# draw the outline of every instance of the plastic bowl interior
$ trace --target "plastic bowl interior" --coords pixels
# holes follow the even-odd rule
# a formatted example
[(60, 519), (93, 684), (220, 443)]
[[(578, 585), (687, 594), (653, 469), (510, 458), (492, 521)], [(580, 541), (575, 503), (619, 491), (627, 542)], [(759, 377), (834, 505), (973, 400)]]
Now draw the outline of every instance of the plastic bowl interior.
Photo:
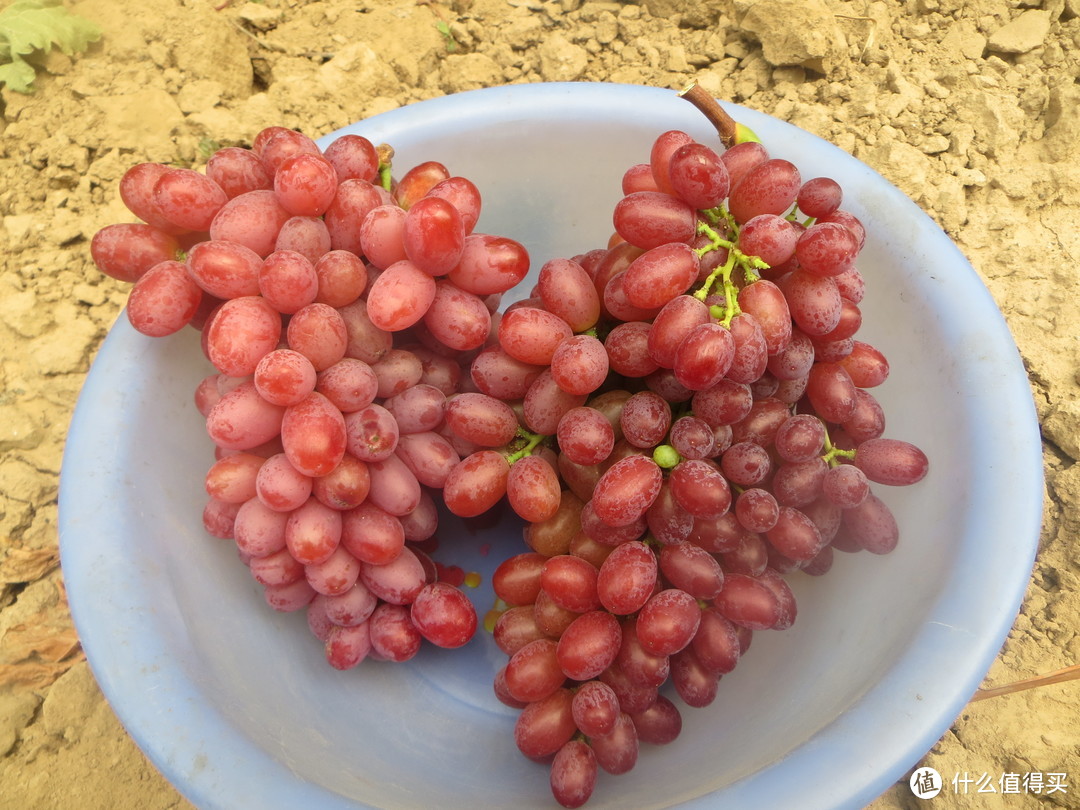
[[(998, 309), (971, 266), (926, 215), (874, 171), (824, 141), (768, 116), (731, 105), (729, 110), (758, 133), (774, 155), (795, 161), (805, 176), (831, 175), (845, 188), (845, 205), (867, 225), (868, 241), (860, 265), (869, 282), (861, 336), (885, 351), (892, 377), (877, 391), (888, 417), (888, 435), (917, 442), (931, 456), (931, 475), (917, 487), (878, 489), (900, 518), (902, 542), (888, 557), (840, 554), (828, 576), (791, 578), (800, 609), (796, 624), (786, 632), (761, 632), (710, 708), (685, 710), (683, 736), (665, 748), (644, 747), (636, 769), (622, 777), (601, 776), (590, 807), (862, 807), (904, 774), (947, 729), (984, 676), (1015, 618), (1031, 570), (1041, 517), (1042, 475), (1039, 435), (1024, 368)], [(60, 520), (62, 561), (74, 618), (93, 671), (121, 721), (153, 762), (186, 797), (201, 808), (551, 807), (547, 769), (520, 756), (512, 739), (516, 713), (494, 699), (490, 679), (505, 658), (482, 630), (463, 651), (428, 649), (407, 665), (367, 664), (343, 673), (330, 669), (301, 614), (276, 614), (269, 607), (230, 544), (202, 533), (203, 477), (213, 457), (191, 394), (207, 372), (193, 329), (168, 339), (143, 338), (122, 317), (107, 338), (87, 379), (70, 428), (61, 479)], [(485, 200), (479, 230), (514, 237), (528, 246), (534, 265), (606, 244), (623, 170), (647, 159), (654, 136), (678, 127), (711, 144), (716, 138), (700, 114), (669, 90), (583, 83), (501, 87), (427, 101), (343, 129), (393, 145), (399, 170), (433, 159), (477, 183)], [(444, 520), (440, 559), (489, 575), (499, 560), (524, 549), (518, 523), (505, 519), (479, 532)], [(481, 615), (493, 602), (487, 585), (472, 593)]]

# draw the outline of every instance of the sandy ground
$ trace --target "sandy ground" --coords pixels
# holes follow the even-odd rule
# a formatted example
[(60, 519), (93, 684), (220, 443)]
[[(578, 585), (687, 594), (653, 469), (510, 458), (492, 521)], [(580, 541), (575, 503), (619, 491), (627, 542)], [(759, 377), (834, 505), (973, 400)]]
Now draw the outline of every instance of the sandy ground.
[[(1073, 665), (1080, 654), (1077, 534), (1080, 527), (1080, 422), (1077, 279), (1080, 201), (1080, 21), (1077, 0), (957, 0), (648, 0), (642, 3), (520, 0), (458, 0), (445, 4), (392, 0), (248, 3), (208, 0), (86, 0), (71, 9), (99, 24), (105, 35), (83, 55), (37, 54), (35, 90), (29, 95), (0, 90), (0, 399), (0, 810), (66, 808), (175, 808), (189, 806), (141, 755), (104, 701), (87, 667), (67, 609), (57, 547), (57, 482), (67, 423), (93, 354), (124, 303), (126, 286), (101, 276), (89, 260), (89, 239), (103, 225), (128, 219), (117, 197), (117, 183), (125, 168), (144, 159), (194, 165), (208, 144), (246, 144), (261, 127), (279, 123), (317, 136), (366, 116), (426, 98), (509, 82), (593, 80), (680, 88), (693, 77), (714, 95), (765, 111), (821, 135), (880, 171), (918, 202), (956, 241), (984, 279), (1004, 313), (1027, 365), (1044, 438), (1047, 496), (1041, 549), (1022, 611), (985, 685), (999, 685)], [(970, 704), (924, 760), (943, 774), (986, 775), (998, 792), (945, 791), (936, 808), (1080, 806), (1080, 734), (1075, 683), (1064, 683)], [(873, 803), (874, 810), (918, 807), (905, 783)], [(1006, 790), (997, 780), (1008, 773), (1043, 777), (1042, 790)], [(1065, 774), (1063, 790), (1050, 790), (1051, 774)]]

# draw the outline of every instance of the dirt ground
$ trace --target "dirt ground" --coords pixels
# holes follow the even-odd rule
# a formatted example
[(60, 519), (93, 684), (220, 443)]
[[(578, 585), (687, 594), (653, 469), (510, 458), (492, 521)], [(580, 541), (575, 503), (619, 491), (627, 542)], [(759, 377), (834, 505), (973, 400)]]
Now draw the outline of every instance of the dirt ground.
[[(100, 25), (104, 36), (83, 55), (39, 54), (33, 94), (0, 91), (0, 534), (0, 810), (189, 807), (132, 743), (103, 699), (86, 665), (67, 610), (57, 548), (57, 482), (68, 419), (94, 353), (125, 301), (126, 285), (101, 276), (89, 259), (89, 239), (103, 225), (127, 220), (116, 186), (126, 167), (147, 160), (197, 166), (208, 144), (246, 144), (265, 125), (282, 124), (317, 136), (369, 115), (431, 97), (502, 83), (591, 80), (681, 88), (693, 78), (715, 95), (773, 114), (830, 140), (884, 174), (914, 199), (958, 242), (1000, 304), (1026, 362), (1044, 437), (1047, 496), (1041, 549), (1025, 604), (986, 684), (999, 685), (1074, 665), (1079, 656), (1080, 475), (1080, 301), (1075, 294), (1080, 256), (1080, 0), (657, 0), (638, 3), (571, 0), (322, 0), (234, 0), (87, 0), (70, 8)], [(1080, 718), (1074, 710), (1080, 684), (1071, 681), (970, 704), (924, 761), (945, 775), (1066, 774), (1067, 790), (1003, 794), (946, 791), (935, 807), (1080, 807)], [(874, 810), (919, 806), (905, 782), (875, 801)]]

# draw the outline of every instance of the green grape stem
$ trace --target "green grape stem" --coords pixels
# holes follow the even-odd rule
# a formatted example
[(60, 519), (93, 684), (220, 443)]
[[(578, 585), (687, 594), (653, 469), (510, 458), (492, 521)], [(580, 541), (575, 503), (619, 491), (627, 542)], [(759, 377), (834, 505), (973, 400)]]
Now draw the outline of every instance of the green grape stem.
[[(768, 265), (758, 257), (745, 254), (737, 248), (735, 243), (724, 238), (706, 222), (698, 222), (698, 232), (707, 236), (711, 242), (696, 251), (699, 257), (713, 250), (724, 248), (728, 251), (727, 260), (709, 275), (694, 294), (697, 299), (705, 302), (719, 277), (721, 281), (725, 302), (724, 308), (715, 308), (711, 313), (724, 327), (729, 327), (733, 318), (741, 312), (737, 302), (738, 289), (731, 277), (736, 266), (741, 268), (747, 283), (752, 283), (760, 278), (758, 270), (768, 269)], [(722, 211), (724, 215), (729, 216), (725, 210), (721, 208), (713, 211)], [(722, 309), (721, 313), (715, 310)]]
[(535, 434), (527, 431), (523, 428), (519, 427), (517, 433), (519, 439), (524, 439), (526, 443), (521, 447), (505, 456), (507, 462), (511, 465), (527, 455), (531, 455), (532, 451), (548, 437), (543, 434)]
[(831, 468), (839, 466), (840, 463), (839, 458), (854, 459), (856, 454), (856, 450), (845, 450), (834, 446), (829, 435), (827, 429), (826, 432), (823, 450), (825, 451), (821, 457), (827, 464)]

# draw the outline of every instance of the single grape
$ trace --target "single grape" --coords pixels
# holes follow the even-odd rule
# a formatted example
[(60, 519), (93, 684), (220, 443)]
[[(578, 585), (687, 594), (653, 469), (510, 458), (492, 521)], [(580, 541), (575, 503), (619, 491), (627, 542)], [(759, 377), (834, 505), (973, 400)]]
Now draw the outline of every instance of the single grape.
[(666, 579), (672, 586), (681, 590), (698, 600), (709, 601), (719, 593), (723, 584), (723, 572), (715, 557), (703, 549), (691, 543), (678, 543), (664, 546), (661, 550), (659, 558), (660, 568)]
[(669, 243), (650, 249), (634, 260), (625, 271), (624, 281), (627, 300), (634, 306), (644, 309), (659, 309), (674, 297), (683, 294), (698, 277), (698, 256), (686, 243)]
[(830, 502), (843, 509), (850, 509), (862, 503), (870, 492), (870, 485), (865, 473), (855, 465), (843, 464), (828, 470), (822, 481), (822, 494)]
[(621, 628), (617, 617), (604, 610), (593, 610), (579, 615), (564, 631), (557, 644), (557, 659), (563, 673), (572, 680), (587, 681), (598, 676), (613, 663), (621, 645)]
[(702, 708), (711, 704), (715, 699), (718, 689), (719, 675), (703, 665), (692, 648), (687, 648), (672, 657), (672, 682), (679, 697), (688, 705), (695, 708)]
[(798, 561), (810, 560), (827, 544), (817, 527), (806, 514), (793, 507), (781, 506), (777, 522), (766, 534), (769, 542), (775, 549), (788, 558)]
[(573, 395), (584, 395), (589, 394), (601, 387), (607, 378), (609, 370), (609, 357), (603, 343), (597, 337), (585, 334), (567, 337), (557, 345), (550, 360), (551, 373), (555, 381), (562, 390)]
[(537, 283), (537, 288), (545, 310), (556, 315), (567, 323), (575, 334), (594, 327), (600, 315), (600, 297), (587, 271), (578, 263), (568, 259), (553, 259), (544, 264), (540, 270)]
[(625, 196), (616, 204), (613, 219), (615, 229), (626, 242), (635, 247), (646, 250), (674, 242), (689, 243), (696, 234), (696, 212), (689, 204), (662, 192), (639, 191)]
[(929, 468), (929, 463), (925, 453), (913, 444), (901, 440), (885, 438), (873, 438), (860, 443), (857, 447), (853, 464), (872, 482), (895, 486), (906, 486), (916, 483), (925, 477)]
[(816, 177), (804, 182), (797, 195), (797, 203), (800, 210), (809, 217), (816, 218), (827, 216), (838, 209), (842, 201), (842, 190), (839, 184), (831, 178), (825, 177)]
[(238, 147), (224, 147), (215, 151), (208, 160), (205, 168), (206, 176), (220, 187), (230, 199), (248, 191), (273, 189), (273, 181), (255, 151)]
[(258, 273), (258, 291), (275, 309), (284, 314), (293, 314), (314, 301), (318, 293), (318, 277), (311, 261), (296, 251), (276, 250), (264, 259)]
[(325, 506), (313, 498), (309, 498), (305, 503), (289, 514), (285, 529), (285, 543), (290, 553), (299, 562), (305, 565), (311, 565), (325, 562), (339, 546), (342, 528), (342, 517), (340, 513)]
[(272, 190), (259, 189), (236, 195), (220, 208), (209, 227), (209, 235), (212, 240), (231, 242), (245, 246), (261, 257), (269, 255), (275, 248), (279, 232), (292, 215), (280, 203)]
[(198, 232), (208, 231), (215, 217), (229, 200), (222, 188), (205, 176), (191, 169), (183, 168), (169, 168), (160, 174), (153, 186), (152, 196), (154, 211), (176, 227), (186, 230)]
[(322, 155), (301, 153), (285, 158), (278, 166), (273, 179), (274, 191), (281, 205), (293, 215), (315, 217), (321, 216), (333, 201), (337, 191), (339, 178), (335, 167)]
[(515, 725), (514, 736), (516, 745), (525, 756), (535, 759), (554, 755), (573, 735), (576, 730), (573, 720), (572, 711), (573, 691), (562, 687), (542, 700), (528, 704), (519, 715)]
[(619, 527), (632, 524), (642, 516), (655, 499), (659, 491), (663, 478), (661, 470), (650, 458), (633, 455), (614, 463), (600, 478), (594, 491), (591, 503), (598, 517), (610, 526)]
[(382, 460), (369, 462), (370, 485), (368, 498), (374, 504), (396, 516), (400, 517), (408, 514), (418, 506), (422, 492), (420, 484), (416, 476), (405, 462), (395, 453)]
[(731, 367), (735, 354), (735, 343), (730, 330), (716, 323), (710, 322), (695, 327), (680, 344), (676, 351), (673, 369), (676, 377), (681, 384), (692, 391), (700, 391), (711, 387), (720, 381)]
[(604, 736), (614, 731), (620, 712), (620, 708), (617, 695), (611, 687), (599, 680), (588, 680), (575, 691), (571, 707), (575, 724), (582, 733), (589, 737)]
[(670, 157), (667, 174), (672, 193), (696, 209), (711, 209), (721, 204), (728, 195), (730, 179), (726, 165), (715, 151), (703, 144), (692, 142), (680, 146)]
[(779, 505), (774, 495), (768, 490), (757, 487), (750, 487), (745, 489), (736, 497), (734, 510), (736, 517), (741, 525), (749, 531), (759, 533), (768, 531), (774, 527), (779, 517)]
[(829, 222), (820, 222), (811, 226), (799, 236), (795, 251), (800, 267), (803, 271), (819, 276), (830, 277), (838, 276), (853, 266), (859, 251), (858, 239), (852, 231), (840, 224)]
[(609, 457), (614, 446), (615, 434), (613, 427), (601, 412), (592, 407), (580, 406), (569, 410), (560, 419), (556, 431), (560, 449), (574, 462), (583, 465), (599, 464)]
[(608, 354), (610, 368), (617, 373), (632, 378), (644, 377), (658, 369), (660, 365), (648, 354), (648, 338), (651, 328), (649, 323), (636, 321), (616, 325), (608, 334), (603, 343)]
[(769, 159), (768, 150), (758, 141), (747, 141), (733, 146), (721, 154), (721, 159), (728, 170), (730, 181), (730, 187), (733, 189), (751, 169)]
[(91, 241), (91, 256), (97, 268), (107, 275), (120, 281), (133, 282), (157, 264), (177, 258), (180, 246), (175, 236), (154, 226), (140, 223), (123, 223), (108, 225), (96, 231)]
[(452, 281), (440, 280), (436, 282), (435, 294), (423, 319), (423, 324), (440, 344), (456, 351), (467, 351), (481, 348), (491, 333), (492, 321), (491, 314), (481, 298), (456, 286)]
[(427, 161), (411, 167), (398, 181), (394, 191), (394, 198), (399, 205), (406, 210), (410, 209), (415, 202), (427, 195), (436, 185), (450, 177), (450, 172), (444, 165), (436, 161)]
[(797, 168), (788, 161), (774, 157), (754, 166), (736, 183), (732, 186), (728, 202), (729, 211), (738, 223), (742, 224), (761, 214), (783, 215), (794, 203), (801, 184), (801, 178)]
[(378, 177), (379, 159), (377, 150), (370, 140), (362, 136), (351, 134), (347, 134), (338, 137), (326, 147), (323, 153), (324, 158), (334, 167), (339, 183), (352, 178), (362, 179), (374, 183)]
[(636, 765), (639, 751), (639, 742), (636, 729), (628, 712), (630, 709), (620, 696), (620, 703), (624, 710), (620, 715), (614, 731), (609, 735), (593, 738), (590, 741), (599, 766), (609, 774), (618, 775), (629, 772)]
[(203, 293), (199, 286), (191, 279), (184, 264), (174, 260), (166, 260), (155, 265), (137, 278), (129, 294), (126, 311), (129, 322), (139, 333), (152, 337), (163, 337), (178, 332), (192, 321), (199, 307)]
[(409, 208), (403, 223), (402, 239), (407, 257), (418, 268), (432, 276), (442, 276), (454, 269), (462, 257), (465, 241), (465, 229), (460, 214), (452, 203), (439, 197), (422, 197)]
[(470, 600), (462, 591), (446, 583), (436, 582), (424, 586), (416, 596), (410, 607), (410, 617), (416, 628), (425, 639), (439, 647), (451, 649), (461, 647), (473, 638), (478, 624), (477, 614)]
[(870, 388), (881, 384), (888, 378), (889, 370), (889, 365), (883, 353), (868, 343), (855, 340), (850, 355), (838, 362), (845, 368), (855, 385), (861, 388)]
[(464, 238), (462, 253), (458, 262), (448, 273), (449, 280), (465, 291), (482, 296), (504, 292), (514, 287), (525, 277), (529, 269), (529, 254), (522, 244), (506, 237), (483, 234), (472, 234)]
[(260, 396), (252, 381), (246, 381), (224, 395), (210, 410), (206, 419), (207, 432), (216, 446), (231, 450), (251, 450), (270, 441), (279, 435), (285, 409), (267, 402)]
[(460, 517), (473, 517), (487, 511), (506, 493), (507, 481), (509, 474), (509, 464), (501, 454), (490, 450), (482, 450), (462, 459), (451, 471), (444, 485), (443, 498), (448, 509)]
[(559, 505), (561, 490), (557, 472), (547, 461), (537, 456), (530, 455), (519, 459), (511, 466), (506, 478), (506, 495), (513, 510), (523, 519), (532, 523), (540, 523), (555, 515)]
[(740, 644), (736, 626), (722, 615), (716, 607), (711, 605), (702, 611), (698, 629), (691, 643), (691, 647), (702, 666), (719, 674), (725, 674), (735, 669), (741, 654)]
[(670, 171), (671, 162), (675, 152), (685, 145), (694, 143), (692, 136), (680, 130), (670, 130), (660, 134), (651, 145), (649, 168), (654, 184), (658, 190), (668, 194), (674, 194), (674, 188), (671, 182)]
[(436, 283), (433, 277), (408, 260), (403, 260), (387, 267), (372, 284), (367, 296), (367, 315), (375, 326), (388, 332), (396, 332), (414, 325), (424, 317), (436, 295)]
[(629, 615), (641, 609), (653, 592), (656, 583), (658, 564), (655, 556), (648, 546), (638, 540), (620, 544), (606, 559), (599, 570), (597, 588), (601, 603), (605, 609), (617, 615)]
[(785, 218), (776, 214), (760, 214), (745, 222), (739, 232), (739, 248), (746, 254), (759, 257), (770, 266), (774, 267), (786, 263), (794, 254), (799, 237), (799, 233), (794, 224)]
[(553, 797), (562, 806), (568, 808), (579, 808), (588, 801), (594, 791), (598, 772), (598, 764), (592, 748), (585, 742), (578, 740), (569, 740), (556, 753), (552, 762), (549, 780)]
[(521, 362), (536, 365), (545, 366), (550, 364), (555, 350), (564, 340), (571, 337), (572, 333), (568, 324), (556, 315), (536, 307), (521, 307), (506, 312), (500, 322), (498, 329), (499, 343), (505, 352)]

